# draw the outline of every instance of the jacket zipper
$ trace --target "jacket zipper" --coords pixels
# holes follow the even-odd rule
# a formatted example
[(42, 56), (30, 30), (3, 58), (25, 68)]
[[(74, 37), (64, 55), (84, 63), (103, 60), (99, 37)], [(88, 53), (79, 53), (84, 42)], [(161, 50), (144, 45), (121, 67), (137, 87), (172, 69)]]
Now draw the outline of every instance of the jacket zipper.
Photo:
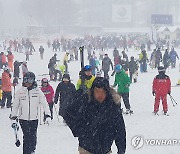
[(28, 91), (29, 103), (29, 113), (28, 118), (30, 121), (30, 98), (29, 89)]

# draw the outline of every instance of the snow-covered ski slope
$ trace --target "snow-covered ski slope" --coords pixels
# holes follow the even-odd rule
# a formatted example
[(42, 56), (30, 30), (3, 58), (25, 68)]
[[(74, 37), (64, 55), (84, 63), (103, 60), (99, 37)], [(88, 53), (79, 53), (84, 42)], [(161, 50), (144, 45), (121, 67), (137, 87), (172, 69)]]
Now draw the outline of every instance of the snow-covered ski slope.
[[(130, 116), (131, 115), (124, 115), (125, 125), (126, 123), (127, 139), (127, 149), (126, 154), (180, 154), (180, 143), (174, 145), (170, 144), (171, 140), (180, 140), (180, 124), (179, 120), (180, 114), (180, 102), (179, 87), (172, 87), (172, 95), (178, 104), (175, 108), (171, 103), (169, 96), (168, 95), (168, 100), (169, 112), (170, 116), (165, 116), (161, 113), (162, 109), (162, 104), (160, 107), (159, 116), (152, 115), (154, 101), (154, 97), (152, 95), (152, 81), (154, 77), (157, 73), (157, 70), (153, 70), (149, 68), (147, 73), (140, 73), (139, 71), (138, 82), (136, 83), (132, 83), (130, 87), (130, 101), (134, 114)], [(68, 127), (63, 124), (61, 116), (59, 124), (58, 122), (55, 110), (54, 111), (54, 118), (50, 126), (44, 125), (39, 125), (38, 130), (38, 136), (36, 154), (78, 154), (78, 144), (77, 139), (73, 137)], [(13, 130), (11, 127), (11, 122), (9, 119), (10, 109), (3, 108), (5, 109), (0, 109), (0, 154), (22, 154), (22, 144), (18, 149), (15, 145), (15, 139)], [(29, 70), (34, 72), (38, 80), (42, 78), (41, 74), (47, 74), (48, 72), (47, 66), (50, 59), (53, 55), (52, 49), (48, 49), (46, 45), (44, 44), (45, 49), (44, 60), (41, 60), (38, 50), (40, 44), (35, 44), (36, 52), (30, 57), (30, 61), (28, 63)], [(78, 79), (78, 75), (80, 68), (80, 61), (73, 61), (69, 63), (69, 70), (71, 77), (72, 81), (75, 85)], [(143, 146), (136, 150), (131, 146), (131, 141), (134, 136), (140, 136), (147, 140), (151, 145), (147, 145), (145, 141)], [(167, 75), (171, 77), (172, 85), (175, 85), (177, 81), (180, 77), (178, 66), (176, 69), (171, 69), (167, 70)], [(15, 52), (14, 54), (16, 59), (20, 61), (25, 61), (25, 55), (21, 53), (21, 54)], [(155, 145), (156, 139), (160, 140), (165, 139), (169, 141), (167, 144), (170, 145)], [(131, 49), (126, 53), (130, 56), (138, 57), (139, 52), (135, 52)], [(64, 56), (64, 52), (57, 52), (57, 59), (62, 60)], [(112, 151), (113, 154), (117, 153), (116, 146), (113, 144)], [(137, 140), (134, 144), (138, 148), (142, 143), (142, 139), (139, 143)], [(58, 83), (51, 81), (50, 83), (55, 89)], [(22, 143), (22, 133), (20, 128), (19, 135), (20, 139)], [(112, 59), (112, 49), (107, 52)], [(110, 80), (112, 86), (115, 77), (111, 77)], [(177, 49), (178, 54), (180, 54), (179, 49)], [(176, 65), (179, 66), (179, 60)], [(58, 105), (56, 105), (56, 109), (58, 109)], [(87, 58), (85, 58), (87, 65)], [(124, 105), (121, 106), (125, 109)], [(150, 142), (148, 139), (152, 139)], [(21, 86), (19, 85), (17, 89)], [(149, 55), (151, 52), (148, 52)], [(96, 55), (98, 56), (98, 52)], [(160, 144), (159, 142), (156, 144)]]

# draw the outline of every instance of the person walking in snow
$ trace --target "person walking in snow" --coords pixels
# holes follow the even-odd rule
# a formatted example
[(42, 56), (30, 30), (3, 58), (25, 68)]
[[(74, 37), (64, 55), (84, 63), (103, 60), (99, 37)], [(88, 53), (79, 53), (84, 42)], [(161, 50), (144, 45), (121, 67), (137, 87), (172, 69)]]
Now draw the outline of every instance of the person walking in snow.
[[(53, 87), (49, 84), (49, 82), (47, 78), (43, 78), (41, 81), (41, 90), (44, 94), (46, 98), (46, 100), (48, 103), (51, 114), (51, 121), (53, 118), (53, 107), (54, 101), (53, 103), (54, 95), (54, 91)], [(43, 121), (45, 122), (46, 121), (46, 117), (44, 112), (44, 117)]]
[(152, 92), (153, 96), (155, 96), (154, 110), (154, 114), (157, 114), (159, 110), (160, 99), (161, 100), (162, 100), (164, 114), (166, 115), (168, 110), (167, 99), (167, 94), (171, 95), (171, 81), (169, 77), (165, 73), (165, 68), (163, 66), (159, 66), (158, 69), (159, 74), (154, 78), (152, 88)]
[(13, 102), (12, 112), (10, 116), (10, 119), (15, 120), (18, 118), (23, 134), (23, 154), (30, 154), (35, 153), (36, 146), (37, 142), (37, 136), (38, 118), (40, 105), (42, 105), (44, 109), (46, 117), (46, 121), (48, 124), (51, 120), (50, 117), (50, 113), (46, 99), (43, 93), (37, 86), (37, 84), (35, 80), (35, 74), (32, 72), (27, 72), (23, 77), (22, 87), (16, 92), (14, 101)]
[(78, 147), (79, 154), (108, 154), (112, 153), (111, 148), (114, 140), (117, 147), (118, 154), (125, 154), (126, 148), (126, 133), (125, 126), (120, 106), (120, 98), (118, 94), (110, 88), (108, 80), (102, 77), (97, 77), (94, 81), (91, 88), (89, 93), (84, 93), (82, 89), (80, 89), (75, 93), (74, 98), (71, 105), (67, 108), (66, 113), (64, 117), (68, 126), (71, 130), (74, 136), (74, 137), (78, 137), (79, 145), (79, 149)]
[(119, 64), (115, 66), (115, 72), (116, 72), (115, 76), (115, 80), (113, 86), (114, 87), (118, 86), (118, 91), (119, 95), (123, 98), (123, 100), (126, 110), (125, 114), (131, 114), (134, 112), (131, 109), (130, 103), (129, 100), (129, 87), (131, 83), (130, 79), (126, 73), (125, 70), (123, 70), (122, 66)]

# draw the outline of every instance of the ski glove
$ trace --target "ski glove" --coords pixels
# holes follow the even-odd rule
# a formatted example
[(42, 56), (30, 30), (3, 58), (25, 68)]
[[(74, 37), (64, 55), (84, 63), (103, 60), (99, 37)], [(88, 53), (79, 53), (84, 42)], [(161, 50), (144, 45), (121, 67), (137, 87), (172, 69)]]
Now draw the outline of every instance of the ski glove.
[(15, 116), (11, 117), (11, 114), (9, 118), (12, 120), (15, 120), (19, 117)]
[(155, 92), (153, 91), (152, 90), (152, 95), (155, 96)]

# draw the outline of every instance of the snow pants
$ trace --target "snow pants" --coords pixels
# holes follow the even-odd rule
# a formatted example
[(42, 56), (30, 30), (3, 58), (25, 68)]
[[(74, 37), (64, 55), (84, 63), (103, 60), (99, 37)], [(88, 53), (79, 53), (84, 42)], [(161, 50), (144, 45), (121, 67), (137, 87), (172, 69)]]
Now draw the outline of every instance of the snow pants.
[(19, 121), (23, 134), (23, 154), (30, 154), (35, 151), (36, 147), (37, 139), (37, 132), (38, 120), (24, 120), (20, 119)]
[(155, 98), (154, 111), (154, 112), (158, 112), (159, 110), (160, 99), (161, 101), (162, 99), (163, 111), (166, 112), (168, 111), (167, 98), (167, 94), (156, 94)]
[(12, 101), (12, 93), (11, 92), (7, 92), (3, 91), (2, 96), (1, 107), (4, 107), (5, 105), (6, 100), (7, 98), (7, 102), (6, 106), (7, 108), (11, 107)]
[(129, 93), (119, 93), (119, 94), (123, 99), (124, 104), (126, 109), (130, 109), (131, 107), (130, 108), (129, 97)]

